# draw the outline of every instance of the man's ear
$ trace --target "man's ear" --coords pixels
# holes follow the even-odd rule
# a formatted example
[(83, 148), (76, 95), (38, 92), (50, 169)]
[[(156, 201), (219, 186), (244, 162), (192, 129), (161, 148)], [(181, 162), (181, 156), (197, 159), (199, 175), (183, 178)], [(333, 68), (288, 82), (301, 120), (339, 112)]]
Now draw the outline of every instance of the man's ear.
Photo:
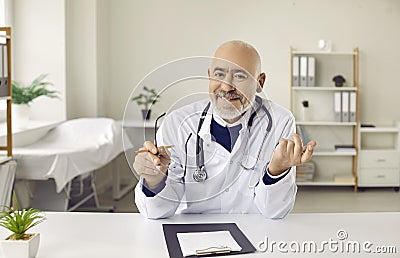
[(256, 92), (258, 93), (262, 92), (263, 87), (266, 80), (266, 75), (265, 73), (261, 73), (258, 77), (257, 79), (258, 83)]

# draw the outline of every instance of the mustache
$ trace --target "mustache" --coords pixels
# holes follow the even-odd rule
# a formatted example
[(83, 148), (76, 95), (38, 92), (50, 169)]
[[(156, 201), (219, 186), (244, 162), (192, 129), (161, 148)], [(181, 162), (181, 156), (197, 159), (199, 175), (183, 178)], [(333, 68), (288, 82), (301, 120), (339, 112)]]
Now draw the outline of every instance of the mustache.
[(233, 99), (238, 98), (241, 102), (243, 98), (244, 97), (240, 95), (234, 91), (230, 91), (228, 92), (221, 90), (219, 91), (214, 92), (214, 94), (216, 97), (229, 99)]

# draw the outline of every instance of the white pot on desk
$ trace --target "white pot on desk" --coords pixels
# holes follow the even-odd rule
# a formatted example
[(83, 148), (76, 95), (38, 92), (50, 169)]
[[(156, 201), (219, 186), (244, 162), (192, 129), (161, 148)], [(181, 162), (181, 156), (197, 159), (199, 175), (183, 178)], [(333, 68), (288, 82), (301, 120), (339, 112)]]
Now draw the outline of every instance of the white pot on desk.
[(26, 104), (12, 104), (12, 124), (14, 128), (17, 128), (22, 129), (27, 128), (29, 120), (30, 107)]
[(3, 253), (4, 258), (35, 258), (37, 255), (38, 250), (40, 242), (40, 235), (39, 233), (35, 233), (29, 240), (1, 240), (0, 243), (0, 248)]

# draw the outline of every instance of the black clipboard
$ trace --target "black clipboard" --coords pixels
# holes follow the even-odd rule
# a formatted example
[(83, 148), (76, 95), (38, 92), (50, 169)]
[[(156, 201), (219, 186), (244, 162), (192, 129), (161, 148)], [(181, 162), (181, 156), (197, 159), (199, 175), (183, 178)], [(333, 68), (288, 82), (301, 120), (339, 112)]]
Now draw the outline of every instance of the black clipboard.
[[(179, 242), (177, 238), (177, 233), (200, 232), (227, 231), (229, 231), (237, 243), (242, 247), (242, 251), (232, 251), (228, 253), (222, 254), (213, 254), (202, 256), (203, 257), (208, 257), (226, 255), (242, 254), (247, 253), (255, 252), (256, 248), (252, 244), (238, 227), (235, 223), (207, 223), (203, 224), (163, 224), (164, 235), (168, 250), (170, 258), (184, 258), (183, 254), (181, 250)], [(198, 257), (196, 256), (187, 256), (190, 257)]]

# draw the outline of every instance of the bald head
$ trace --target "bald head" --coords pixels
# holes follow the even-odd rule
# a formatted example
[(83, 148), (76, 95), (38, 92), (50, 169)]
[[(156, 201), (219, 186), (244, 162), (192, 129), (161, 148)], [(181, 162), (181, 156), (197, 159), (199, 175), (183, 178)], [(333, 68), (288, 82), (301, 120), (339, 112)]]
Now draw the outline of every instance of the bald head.
[(260, 57), (256, 49), (249, 44), (242, 41), (227, 41), (219, 46), (215, 52), (213, 60), (208, 72), (210, 78), (209, 91), (211, 101), (216, 112), (227, 122), (232, 123), (238, 120), (247, 110), (251, 108), (251, 104), (255, 98), (256, 92), (261, 92), (266, 77), (264, 73), (260, 73), (261, 67)]
[(256, 78), (260, 74), (261, 70), (261, 59), (259, 54), (257, 50), (251, 45), (243, 41), (237, 40), (234, 40), (225, 42), (218, 47), (213, 56), (219, 58), (229, 61), (238, 65), (245, 69), (250, 73)]

